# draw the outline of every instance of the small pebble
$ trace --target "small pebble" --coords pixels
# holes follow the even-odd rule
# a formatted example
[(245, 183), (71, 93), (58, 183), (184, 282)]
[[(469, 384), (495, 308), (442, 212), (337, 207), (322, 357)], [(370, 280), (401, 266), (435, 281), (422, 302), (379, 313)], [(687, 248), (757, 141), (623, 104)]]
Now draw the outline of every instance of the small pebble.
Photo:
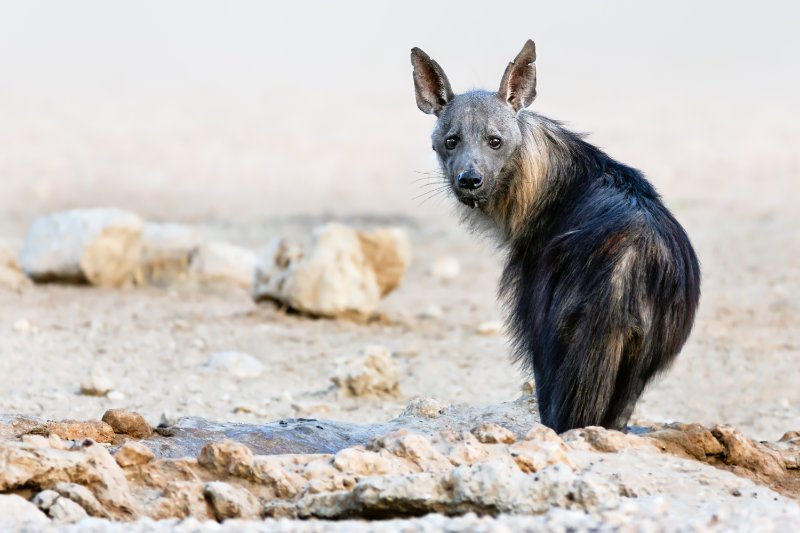
[(457, 278), (461, 274), (460, 262), (455, 258), (451, 256), (447, 256), (439, 258), (430, 265), (427, 270), (428, 274), (437, 279), (443, 281), (451, 281)]
[(488, 321), (482, 323), (476, 328), (476, 332), (480, 335), (484, 335), (488, 336), (501, 334), (503, 330), (503, 326), (501, 322), (497, 321)]
[(418, 315), (418, 317), (424, 319), (437, 319), (443, 317), (443, 310), (439, 306), (435, 305), (431, 305), (427, 307), (422, 311)]
[(207, 364), (209, 368), (222, 371), (237, 379), (254, 378), (259, 376), (264, 372), (265, 368), (263, 364), (253, 356), (244, 352), (229, 351), (225, 352), (218, 352), (212, 355)]
[(95, 396), (103, 396), (113, 389), (115, 385), (111, 378), (101, 371), (97, 369), (93, 369), (83, 380), (80, 386), (80, 392), (82, 395)]

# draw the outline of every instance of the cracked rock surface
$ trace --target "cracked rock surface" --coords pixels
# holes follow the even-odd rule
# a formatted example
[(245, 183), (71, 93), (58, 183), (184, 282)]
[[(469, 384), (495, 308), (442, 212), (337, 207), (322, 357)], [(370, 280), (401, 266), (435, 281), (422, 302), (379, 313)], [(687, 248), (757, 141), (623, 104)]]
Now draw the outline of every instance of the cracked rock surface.
[[(637, 435), (592, 427), (557, 434), (535, 421), (530, 395), (511, 403), (481, 407), (450, 406), (427, 398), (412, 401), (401, 416), (382, 424), (356, 424), (322, 420), (286, 420), (260, 425), (210, 423), (196, 418), (158, 427), (151, 437), (136, 424), (112, 424), (116, 431), (107, 443), (96, 442), (97, 424), (90, 422), (50, 422), (7, 416), (0, 419), (0, 506), (18, 509), (23, 519), (68, 530), (70, 523), (84, 528), (191, 530), (210, 520), (266, 531), (281, 530), (291, 523), (293, 530), (316, 531), (320, 527), (358, 527), (353, 519), (378, 519), (376, 530), (423, 530), (443, 523), (491, 531), (514, 524), (530, 529), (560, 527), (613, 529), (632, 524), (650, 524), (657, 530), (672, 519), (714, 530), (783, 526), (800, 519), (800, 437), (792, 431), (776, 442), (755, 442), (729, 426), (706, 427), (696, 424), (669, 424), (637, 429)], [(102, 418), (137, 421), (136, 413), (116, 411)]]

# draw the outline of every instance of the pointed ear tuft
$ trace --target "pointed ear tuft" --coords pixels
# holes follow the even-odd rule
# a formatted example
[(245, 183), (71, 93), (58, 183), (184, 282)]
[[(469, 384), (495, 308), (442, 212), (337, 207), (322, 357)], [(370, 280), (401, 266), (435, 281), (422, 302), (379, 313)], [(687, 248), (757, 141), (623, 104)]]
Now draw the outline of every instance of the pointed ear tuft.
[(420, 110), (427, 114), (439, 115), (441, 111), (454, 97), (450, 84), (442, 68), (422, 50), (416, 47), (411, 50), (411, 61), (414, 68), (413, 73), (417, 104)]
[(532, 40), (528, 40), (514, 60), (508, 65), (503, 76), (497, 96), (516, 111), (523, 109), (532, 103), (536, 96), (536, 69), (535, 64), (536, 56), (535, 45)]

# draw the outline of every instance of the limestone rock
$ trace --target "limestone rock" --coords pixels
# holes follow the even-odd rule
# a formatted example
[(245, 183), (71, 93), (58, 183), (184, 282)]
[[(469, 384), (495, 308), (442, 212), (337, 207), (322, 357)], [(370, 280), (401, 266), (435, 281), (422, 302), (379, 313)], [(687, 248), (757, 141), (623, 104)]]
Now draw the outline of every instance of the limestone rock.
[[(62, 482), (56, 484), (53, 489), (56, 492), (62, 497), (71, 500), (77, 504), (90, 515), (95, 517), (108, 518), (109, 514), (105, 508), (88, 488), (76, 483)], [(54, 518), (51, 512), (51, 516)]]
[(40, 492), (33, 498), (32, 503), (38, 507), (41, 511), (47, 512), (50, 508), (60, 496), (58, 492), (48, 489)]
[(117, 451), (114, 455), (114, 459), (122, 468), (146, 464), (154, 458), (154, 453), (145, 445), (135, 441), (126, 441)]
[(221, 521), (234, 518), (251, 519), (257, 519), (261, 518), (261, 506), (257, 498), (246, 489), (228, 484), (220, 481), (216, 481), (207, 483), (204, 488), (204, 494), (211, 506), (217, 520)]
[(77, 503), (66, 497), (58, 497), (48, 510), (49, 516), (58, 524), (71, 524), (76, 523), (88, 517), (87, 512)]
[(500, 443), (511, 444), (516, 440), (514, 434), (509, 430), (495, 423), (488, 422), (484, 422), (472, 429), (472, 432), (481, 443), (489, 444), (494, 443)]
[(69, 440), (79, 440), (90, 439), (99, 443), (111, 443), (114, 439), (114, 432), (112, 428), (104, 422), (95, 420), (86, 421), (67, 420), (63, 421), (53, 421), (48, 423), (41, 431), (48, 435), (55, 435), (62, 439)]
[(317, 316), (333, 317), (350, 315), (365, 316), (375, 311), (381, 298), (398, 286), (410, 261), (410, 243), (405, 233), (400, 228), (381, 228), (371, 231), (360, 231), (334, 223), (315, 228), (309, 243), (305, 246), (278, 238), (265, 247), (259, 257), (253, 290), (255, 300), (271, 299), (281, 302), (299, 311)]
[(265, 366), (257, 359), (253, 356), (244, 352), (230, 351), (214, 353), (208, 360), (207, 367), (213, 370), (217, 370), (228, 374), (237, 379), (241, 379), (254, 378), (260, 376), (265, 371)]
[(82, 485), (91, 491), (97, 501), (113, 518), (130, 520), (140, 515), (139, 506), (130, 491), (127, 479), (121, 469), (103, 446), (89, 441), (84, 441), (81, 446), (74, 450), (63, 450), (48, 448), (27, 448), (21, 443), (5, 441), (0, 441), (0, 464), (5, 465), (0, 471), (0, 492), (15, 490), (25, 487), (56, 488), (60, 483), (67, 482)]
[(381, 396), (395, 396), (399, 394), (399, 380), (396, 366), (388, 349), (380, 345), (366, 346), (357, 357), (342, 362), (341, 366), (330, 379), (346, 396), (364, 396), (368, 395)]
[(361, 231), (357, 232), (363, 252), (374, 271), (379, 288), (381, 297), (385, 296), (399, 286), (411, 261), (411, 244), (406, 232), (399, 228), (379, 228), (369, 231)]
[(142, 219), (134, 213), (112, 208), (99, 208), (58, 212), (35, 220), (28, 231), (21, 255), (21, 266), (27, 275), (36, 281), (86, 282), (99, 286), (116, 287), (132, 282), (138, 267), (141, 249)]
[(29, 528), (38, 528), (46, 526), (50, 521), (45, 514), (32, 503), (16, 494), (0, 494), (0, 530), (7, 531), (14, 531), (25, 530)]
[(190, 261), (193, 251), (201, 244), (202, 240), (195, 229), (186, 225), (167, 223), (145, 223), (142, 235), (141, 256), (139, 268), (139, 281), (146, 284), (163, 285), (174, 283), (186, 279), (188, 275)]
[(203, 243), (192, 251), (189, 264), (189, 275), (191, 279), (202, 282), (213, 282), (228, 283), (248, 289), (252, 286), (257, 259), (256, 254), (249, 250), (229, 243), (221, 242)]
[(0, 241), (0, 289), (9, 289), (13, 291), (19, 291), (31, 284), (30, 280), (22, 271), (16, 259), (18, 254), (15, 253), (11, 246)]
[(253, 471), (254, 457), (252, 451), (245, 445), (228, 440), (208, 444), (201, 449), (197, 459), (199, 464), (207, 469), (211, 472), (217, 475), (225, 475), (238, 477), (251, 480), (254, 474)]

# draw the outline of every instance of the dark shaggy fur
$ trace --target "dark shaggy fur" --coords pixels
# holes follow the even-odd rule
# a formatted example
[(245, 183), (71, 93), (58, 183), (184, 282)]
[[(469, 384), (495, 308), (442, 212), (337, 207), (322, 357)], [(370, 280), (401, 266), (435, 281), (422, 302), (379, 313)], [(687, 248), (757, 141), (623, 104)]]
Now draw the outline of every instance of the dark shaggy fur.
[(534, 371), (541, 421), (559, 432), (592, 424), (617, 429), (623, 428), (650, 378), (670, 365), (690, 334), (700, 293), (700, 269), (687, 235), (641, 172), (616, 161), (556, 122), (524, 110), (535, 95), (535, 52), (530, 41), (506, 71), (499, 93), (475, 92), (454, 96), (440, 66), (416, 48), (412, 53), (419, 108), (439, 116), (433, 139), (443, 170), (471, 225), (495, 228), (508, 254), (499, 292), (505, 304), (518, 360)]

